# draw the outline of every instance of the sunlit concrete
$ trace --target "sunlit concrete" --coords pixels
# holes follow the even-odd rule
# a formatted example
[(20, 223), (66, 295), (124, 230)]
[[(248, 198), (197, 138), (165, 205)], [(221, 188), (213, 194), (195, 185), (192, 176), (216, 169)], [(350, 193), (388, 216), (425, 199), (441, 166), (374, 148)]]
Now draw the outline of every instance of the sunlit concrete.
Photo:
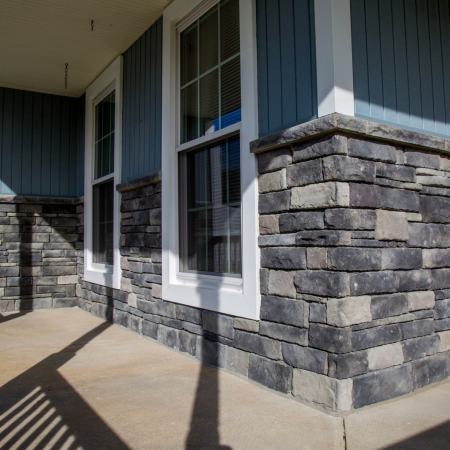
[(325, 449), (330, 450), (351, 449), (448, 449), (450, 445), (450, 382), (432, 387), (410, 396), (361, 410), (345, 418), (345, 438), (342, 418), (332, 417), (265, 389), (224, 371), (201, 366), (196, 360), (168, 349), (118, 326), (108, 324), (78, 309), (39, 311), (21, 315), (13, 314), (0, 319), (0, 448), (24, 448), (145, 449), (221, 448), (244, 449)]
[(218, 447), (238, 449), (331, 449), (343, 447), (342, 420), (311, 409), (230, 374), (211, 368), (204, 368), (195, 360), (166, 348), (118, 326), (109, 326), (98, 319), (78, 309), (37, 311), (0, 323), (0, 444), (0, 448), (32, 448), (43, 441), (51, 448), (67, 448), (71, 446), (94, 449), (169, 449)]

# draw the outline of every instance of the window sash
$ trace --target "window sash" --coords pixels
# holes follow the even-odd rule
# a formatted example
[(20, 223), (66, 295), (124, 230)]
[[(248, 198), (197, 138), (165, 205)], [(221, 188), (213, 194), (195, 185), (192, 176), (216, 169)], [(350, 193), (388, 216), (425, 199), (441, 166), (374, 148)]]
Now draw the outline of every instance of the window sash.
[[(201, 146), (237, 132), (241, 127), (242, 119), (236, 122), (214, 131), (200, 135), (200, 91), (199, 93), (200, 80), (217, 70), (218, 72), (218, 91), (217, 95), (219, 103), (218, 118), (219, 122), (223, 120), (221, 101), (221, 68), (236, 59), (241, 57), (241, 45), (239, 45), (239, 50), (235, 53), (222, 61), (221, 56), (220, 10), (221, 8), (221, 0), (210, 0), (204, 2), (196, 11), (180, 22), (176, 28), (176, 43), (177, 47), (176, 56), (176, 64), (177, 74), (176, 83), (177, 87), (176, 116), (176, 151), (179, 152)], [(218, 63), (200, 75), (199, 62), (200, 57), (199, 54), (200, 48), (199, 43), (200, 37), (198, 32), (197, 51), (197, 76), (193, 79), (181, 85), (181, 37), (183, 32), (200, 20), (212, 10), (217, 5), (219, 17), (218, 20), (219, 25), (218, 38)], [(198, 137), (182, 143), (182, 109), (181, 94), (183, 89), (195, 83), (197, 83), (197, 117)], [(242, 85), (240, 91), (240, 114), (242, 114)], [(241, 24), (239, 19), (238, 27), (239, 33), (239, 43), (241, 39)], [(239, 76), (240, 84), (242, 81), (242, 74), (240, 70)], [(238, 0), (238, 9), (240, 15), (240, 8)]]

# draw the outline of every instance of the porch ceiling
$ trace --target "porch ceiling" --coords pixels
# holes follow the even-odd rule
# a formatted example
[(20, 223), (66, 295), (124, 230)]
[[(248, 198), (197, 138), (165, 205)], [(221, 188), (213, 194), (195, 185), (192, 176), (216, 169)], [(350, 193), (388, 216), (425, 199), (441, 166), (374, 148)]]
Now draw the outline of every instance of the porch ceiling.
[[(0, 86), (72, 96), (82, 95), (86, 88), (113, 59), (120, 54), (156, 20), (172, 0), (0, 0)], [(68, 84), (65, 88), (65, 66), (68, 62)], [(91, 20), (95, 22), (91, 31)]]

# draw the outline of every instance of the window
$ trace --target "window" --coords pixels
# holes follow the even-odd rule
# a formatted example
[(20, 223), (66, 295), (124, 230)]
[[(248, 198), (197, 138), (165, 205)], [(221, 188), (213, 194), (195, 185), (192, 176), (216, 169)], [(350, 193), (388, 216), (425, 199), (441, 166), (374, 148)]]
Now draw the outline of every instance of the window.
[(181, 235), (181, 252), (180, 265), (182, 271), (216, 274), (241, 275), (240, 139), (238, 135), (226, 137), (210, 145), (206, 143), (196, 150), (188, 150), (189, 143), (202, 136), (213, 137), (215, 132), (240, 122), (241, 118), (239, 14), (239, 0), (222, 0), (180, 34), (180, 144), (185, 144), (185, 150), (179, 153)]
[(119, 195), (115, 188), (116, 184), (120, 182), (120, 133), (121, 93), (121, 59), (119, 58), (89, 87), (86, 93), (86, 147), (85, 182), (85, 280), (95, 283), (117, 288), (120, 288), (120, 259), (118, 238), (119, 234)]
[(256, 319), (259, 312), (257, 221), (256, 165), (249, 148), (250, 141), (257, 138), (256, 69), (254, 10), (254, 0), (176, 0), (165, 10), (163, 22), (163, 139), (162, 183), (163, 205), (163, 298), (176, 302)]

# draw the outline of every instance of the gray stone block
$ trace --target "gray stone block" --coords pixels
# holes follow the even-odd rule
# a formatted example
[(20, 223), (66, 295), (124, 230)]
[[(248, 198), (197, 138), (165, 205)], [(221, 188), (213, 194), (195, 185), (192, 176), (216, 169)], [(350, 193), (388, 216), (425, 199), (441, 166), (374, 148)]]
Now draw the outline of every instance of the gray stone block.
[(308, 339), (308, 334), (307, 329), (292, 326), (278, 323), (262, 321), (260, 323), (259, 332), (261, 335), (270, 337), (279, 340), (294, 343), (301, 345), (307, 345)]
[(408, 151), (409, 152), (405, 152), (406, 160), (406, 164), (415, 167), (436, 169), (440, 169), (440, 157), (437, 155), (428, 153)]
[(357, 408), (396, 397), (402, 395), (409, 393), (413, 390), (413, 383), (411, 366), (400, 366), (370, 373), (354, 378), (353, 383), (353, 406)]
[(266, 268), (290, 270), (295, 269), (306, 269), (306, 252), (304, 248), (291, 247), (277, 248), (269, 248), (271, 247), (261, 249), (261, 266)]
[(282, 297), (287, 297), (296, 298), (296, 291), (294, 285), (294, 272), (290, 272), (270, 270), (269, 274), (269, 278), (268, 291), (270, 294)]
[(349, 186), (347, 183), (339, 182), (325, 182), (299, 187), (295, 187), (291, 189), (291, 209), (312, 209), (333, 207), (340, 206), (340, 207), (349, 206), (350, 199), (349, 194)]
[(264, 193), (266, 192), (279, 191), (283, 189), (283, 182), (282, 171), (280, 171), (263, 174), (258, 177), (258, 182), (259, 192)]
[(376, 168), (374, 162), (338, 155), (334, 155), (323, 158), (322, 162), (323, 170), (323, 176), (324, 180), (358, 181), (362, 181), (372, 183), (375, 181)]
[(377, 163), (377, 168), (376, 172), (377, 177), (392, 179), (393, 180), (406, 182), (415, 183), (416, 179), (416, 172), (414, 168), (410, 167), (392, 164)]
[(420, 249), (398, 248), (386, 248), (382, 250), (382, 261), (381, 268), (384, 270), (402, 270), (417, 269), (422, 267), (422, 252)]
[(324, 375), (318, 374), (300, 369), (294, 369), (293, 376), (293, 395), (301, 400), (318, 405), (323, 408), (330, 409), (334, 411), (349, 411), (352, 407), (352, 380), (337, 380)]
[(327, 318), (326, 307), (324, 304), (318, 303), (310, 303), (309, 306), (309, 318), (310, 322), (326, 323)]
[(439, 351), (439, 335), (431, 335), (404, 341), (402, 343), (403, 352), (405, 361), (417, 360), (434, 354)]
[(294, 280), (295, 285), (299, 293), (311, 294), (319, 296), (343, 297), (349, 294), (350, 289), (349, 284), (349, 276), (345, 273), (325, 271), (315, 271), (306, 270), (297, 273)]
[(306, 185), (316, 183), (323, 181), (323, 178), (321, 161), (322, 160), (317, 159), (295, 164), (288, 167), (286, 172), (287, 178), (287, 186), (289, 187)]
[(295, 244), (298, 246), (340, 246), (351, 245), (352, 242), (351, 237), (351, 231), (329, 230), (320, 230), (318, 231), (301, 231), (297, 233), (295, 240)]
[(279, 215), (279, 224), (280, 232), (284, 233), (288, 233), (305, 230), (316, 229), (324, 229), (324, 216), (323, 212), (313, 211), (303, 211), (296, 213), (287, 213)]
[(188, 353), (193, 356), (196, 356), (197, 352), (197, 347), (201, 338), (198, 336), (181, 330), (178, 334), (179, 338), (179, 350), (182, 352)]
[(325, 222), (329, 228), (345, 230), (371, 230), (375, 229), (376, 215), (376, 211), (372, 210), (352, 209), (327, 209), (325, 212)]
[(380, 161), (392, 163), (396, 163), (397, 159), (397, 150), (393, 146), (384, 144), (379, 142), (373, 142), (365, 140), (355, 139), (348, 139), (348, 151), (349, 155), (362, 158), (376, 161)]
[(359, 296), (367, 294), (385, 293), (389, 293), (398, 291), (398, 280), (395, 272), (384, 271), (382, 272), (372, 272), (354, 273), (350, 274), (350, 294), (354, 296)]
[(309, 330), (309, 344), (313, 347), (335, 353), (349, 353), (352, 349), (352, 338), (351, 340), (352, 333), (349, 328), (338, 328), (320, 324), (311, 324)]
[(450, 223), (450, 199), (446, 197), (438, 196), (420, 195), (420, 211), (422, 215), (424, 222), (445, 223)]
[(292, 161), (292, 157), (290, 149), (282, 149), (268, 152), (258, 155), (258, 169), (259, 173), (271, 172), (288, 166)]
[(450, 299), (444, 299), (446, 300), (441, 300), (436, 302), (435, 305), (435, 317), (438, 319), (442, 319), (450, 317)]
[(271, 192), (273, 193), (261, 194), (259, 197), (259, 214), (267, 214), (289, 210), (290, 206), (291, 192), (286, 190), (287, 191)]
[(236, 347), (248, 352), (255, 353), (259, 355), (264, 356), (271, 359), (281, 359), (281, 343), (272, 339), (267, 338), (262, 336), (242, 331), (236, 330), (235, 334), (235, 338), (234, 342)]
[(159, 324), (157, 332), (157, 340), (163, 344), (171, 348), (179, 349), (179, 334), (177, 329), (173, 329)]
[(225, 337), (229, 339), (233, 339), (234, 333), (233, 319), (231, 316), (227, 316), (210, 311), (203, 310), (202, 313), (202, 323), (205, 330), (218, 335)]
[(382, 266), (382, 253), (381, 249), (372, 248), (346, 248), (332, 248), (328, 249), (328, 268), (330, 269), (342, 271), (365, 271), (380, 270)]
[(273, 361), (254, 355), (250, 355), (249, 368), (248, 374), (249, 378), (263, 385), (275, 390), (286, 393), (291, 392), (292, 380), (292, 368), (282, 363)]
[(260, 315), (262, 320), (281, 323), (301, 327), (306, 327), (308, 322), (306, 316), (307, 309), (305, 302), (298, 300), (294, 300), (280, 297), (268, 296), (263, 296), (261, 300), (261, 308)]
[(408, 300), (406, 294), (394, 294), (388, 295), (376, 296), (372, 297), (371, 307), (372, 319), (379, 319), (396, 316), (407, 313), (409, 310), (409, 305)]
[(343, 136), (333, 135), (334, 136), (324, 138), (318, 141), (310, 142), (294, 147), (293, 158), (294, 161), (301, 161), (313, 159), (324, 156), (335, 154), (347, 154), (347, 138)]
[(357, 352), (349, 353), (341, 355), (335, 354), (330, 354), (328, 358), (328, 375), (333, 378), (342, 379), (350, 378), (368, 372), (368, 358), (367, 351), (359, 351)]
[(449, 376), (450, 372), (450, 360), (447, 354), (439, 354), (412, 362), (414, 389), (420, 388), (430, 384), (441, 381)]
[(402, 323), (400, 324), (402, 339), (409, 339), (422, 336), (429, 335), (434, 333), (434, 323), (433, 319), (424, 319), (422, 320), (418, 320)]
[(158, 324), (146, 320), (142, 320), (142, 334), (145, 336), (150, 337), (154, 339), (157, 339), (158, 331)]
[(423, 249), (423, 268), (439, 268), (450, 267), (450, 249)]
[(391, 324), (352, 332), (351, 341), (352, 350), (357, 351), (379, 346), (399, 341), (401, 340), (401, 332), (399, 324)]
[(371, 307), (371, 298), (368, 296), (363, 296), (361, 297), (348, 297), (336, 299), (329, 299), (327, 303), (327, 323), (334, 326), (341, 327), (345, 327), (357, 324), (369, 322), (372, 320)]
[(326, 352), (315, 349), (300, 346), (292, 344), (282, 343), (282, 354), (284, 359), (287, 364), (293, 367), (307, 370), (322, 374), (326, 374), (327, 368), (328, 355)]

